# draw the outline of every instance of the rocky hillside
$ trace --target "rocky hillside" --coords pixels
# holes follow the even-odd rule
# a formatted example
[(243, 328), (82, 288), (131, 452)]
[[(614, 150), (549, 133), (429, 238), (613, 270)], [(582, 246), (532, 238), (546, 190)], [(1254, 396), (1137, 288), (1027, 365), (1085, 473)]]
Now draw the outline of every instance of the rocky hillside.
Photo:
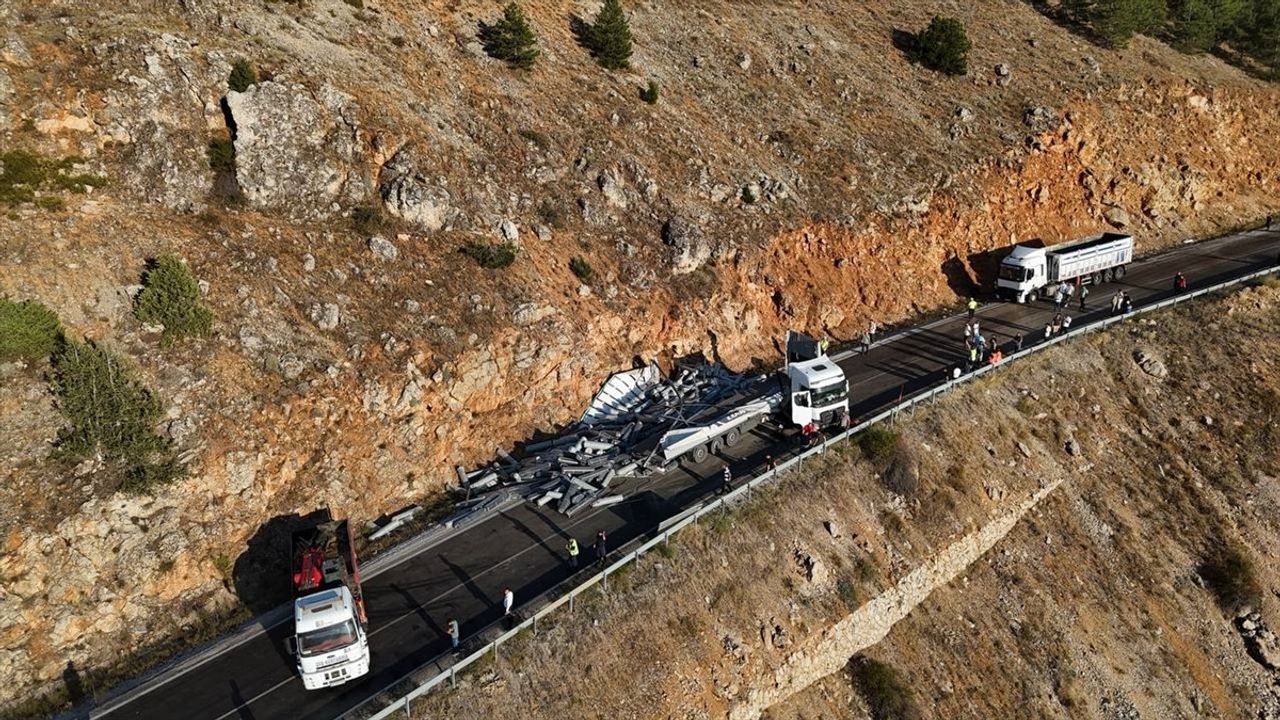
[[(1280, 576), (1276, 559), (1280, 544), (1280, 458), (1275, 437), (1280, 408), (1280, 346), (1271, 330), (1280, 318), (1280, 282), (1229, 297), (1162, 313), (1045, 352), (957, 392), (893, 427), (894, 450), (869, 457), (853, 443), (734, 513), (681, 532), (669, 552), (646, 558), (608, 593), (511, 647), (454, 691), (443, 690), (428, 702), (431, 717), (486, 718), (520, 706), (529, 717), (712, 718), (790, 720), (887, 718), (1272, 718), (1280, 716)], [(898, 681), (866, 684), (859, 669), (874, 662)], [(888, 702), (899, 714), (877, 714)]]
[[(1245, 222), (1280, 207), (1280, 92), (1208, 56), (1185, 56), (1143, 37), (1121, 52), (1097, 48), (1020, 2), (942, 8), (962, 19), (973, 42), (968, 76), (946, 77), (910, 63), (894, 43), (941, 9), (927, 2), (629, 4), (636, 47), (630, 72), (603, 71), (575, 41), (570, 19), (596, 13), (588, 2), (527, 3), (543, 54), (530, 71), (515, 71), (483, 54), (476, 30), (499, 13), (490, 3), (365, 0), (136, 2), (122, 7), (19, 0), (0, 6), (0, 130), (5, 150), (24, 149), (88, 184), (50, 178), (30, 201), (9, 198), (0, 222), (0, 295), (40, 301), (58, 313), (70, 336), (92, 338), (128, 357), (163, 404), (163, 433), (173, 440), (190, 477), (150, 494), (119, 493), (119, 478), (94, 458), (72, 465), (50, 456), (63, 421), (50, 393), (43, 359), (0, 366), (0, 581), (0, 672), (22, 696), (54, 689), (68, 660), (91, 673), (113, 669), (122, 653), (155, 659), (214, 620), (262, 606), (261, 569), (244, 548), (269, 521), (332, 505), (360, 520), (441, 493), (452, 466), (574, 417), (606, 372), (642, 357), (714, 351), (735, 367), (775, 356), (774, 339), (788, 326), (850, 339), (871, 319), (900, 322), (968, 291), (990, 250), (1030, 236), (1054, 239), (1122, 226), (1147, 250)], [(213, 335), (169, 347), (130, 313), (147, 260), (169, 251), (186, 259), (214, 316)], [(463, 249), (509, 245), (517, 252), (509, 268), (483, 269)], [(235, 65), (250, 66), (258, 81), (231, 83)], [(650, 79), (662, 89), (654, 105), (638, 97)]]

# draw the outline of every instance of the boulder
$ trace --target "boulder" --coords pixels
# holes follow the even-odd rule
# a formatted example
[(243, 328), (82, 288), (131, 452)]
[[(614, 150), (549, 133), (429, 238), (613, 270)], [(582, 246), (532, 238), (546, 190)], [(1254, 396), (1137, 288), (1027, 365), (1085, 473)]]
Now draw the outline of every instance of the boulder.
[(1168, 377), (1168, 370), (1162, 361), (1144, 349), (1140, 348), (1134, 351), (1133, 356), (1135, 361), (1143, 371), (1155, 378), (1162, 380)]
[(372, 236), (368, 242), (368, 246), (371, 252), (380, 260), (387, 262), (395, 261), (398, 257), (398, 249), (392, 242), (380, 236)]
[(340, 319), (339, 307), (333, 303), (327, 303), (321, 304), (317, 303), (312, 305), (310, 309), (309, 315), (312, 321), (322, 330), (332, 330), (336, 328)]
[(434, 232), (443, 228), (452, 218), (454, 213), (449, 193), (429, 179), (423, 169), (413, 146), (408, 146), (395, 154), (382, 167), (379, 178), (379, 193), (384, 207), (389, 214), (402, 219), (425, 231)]
[(326, 84), (314, 94), (303, 85), (266, 81), (251, 86), (244, 92), (228, 92), (225, 101), (230, 124), (233, 128), (236, 159), (236, 180), (247, 201), (254, 207), (275, 210), (296, 218), (318, 217), (328, 213), (336, 201), (354, 202), (365, 195), (365, 184), (356, 171), (359, 146), (359, 132), (355, 118), (357, 107), (353, 98)]
[(1124, 209), (1117, 206), (1110, 206), (1103, 214), (1105, 219), (1113, 226), (1117, 228), (1125, 228), (1131, 224), (1131, 219), (1129, 214)]
[(597, 178), (598, 186), (607, 203), (611, 206), (619, 208), (626, 208), (628, 203), (624, 187), (616, 172), (611, 170), (601, 173)]
[(698, 269), (710, 259), (712, 252), (712, 247), (699, 226), (682, 216), (673, 216), (664, 223), (662, 230), (662, 242), (672, 249), (671, 271), (677, 275), (688, 274)]

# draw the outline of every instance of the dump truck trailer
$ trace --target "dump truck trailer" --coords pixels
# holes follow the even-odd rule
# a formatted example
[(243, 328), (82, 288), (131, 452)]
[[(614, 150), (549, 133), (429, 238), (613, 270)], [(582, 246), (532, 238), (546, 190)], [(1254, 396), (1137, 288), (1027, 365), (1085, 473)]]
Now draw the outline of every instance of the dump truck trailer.
[(290, 642), (289, 651), (295, 655), (297, 668), (306, 689), (333, 687), (367, 674), (370, 666), (367, 623), (355, 547), (348, 522), (344, 520), (333, 520), (328, 510), (324, 510), (322, 520), (312, 526), (294, 531), (291, 543), (295, 633)]
[(1029, 244), (1015, 246), (1001, 263), (996, 286), (997, 295), (1021, 303), (1063, 282), (1078, 284), (1099, 284), (1123, 277), (1127, 266), (1133, 260), (1133, 238), (1128, 234), (1102, 233), (1067, 243), (1045, 247), (1036, 247)]

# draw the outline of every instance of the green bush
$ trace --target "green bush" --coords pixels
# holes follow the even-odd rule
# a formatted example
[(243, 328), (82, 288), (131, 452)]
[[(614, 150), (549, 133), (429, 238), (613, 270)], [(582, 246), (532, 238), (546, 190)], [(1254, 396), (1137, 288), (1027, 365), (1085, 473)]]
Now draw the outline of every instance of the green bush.
[(1235, 542), (1227, 542), (1213, 551), (1202, 563), (1199, 569), (1199, 573), (1222, 607), (1233, 611), (1246, 604), (1255, 605), (1259, 602), (1262, 594), (1261, 586), (1253, 563), (1246, 551)]
[(487, 54), (496, 59), (506, 61), (510, 66), (523, 69), (531, 68), (540, 53), (537, 47), (537, 39), (524, 13), (516, 3), (512, 2), (505, 7), (503, 17), (491, 26), (481, 22), (479, 36)]
[(926, 29), (915, 37), (915, 60), (928, 68), (951, 75), (964, 75), (967, 71), (967, 55), (971, 46), (963, 25), (958, 19), (935, 16)]
[(842, 577), (837, 582), (836, 587), (837, 593), (846, 608), (850, 611), (856, 610), (859, 606), (859, 602), (858, 593), (855, 585), (850, 579)]
[(656, 104), (659, 98), (659, 86), (657, 82), (653, 80), (649, 80), (647, 86), (640, 89), (640, 98), (645, 102), (649, 104)]
[(174, 255), (164, 254), (153, 260), (144, 277), (144, 288), (138, 295), (135, 306), (135, 316), (143, 323), (163, 324), (162, 343), (167, 346), (185, 338), (205, 335), (211, 330), (212, 312), (201, 303), (198, 283), (186, 265)]
[(66, 458), (79, 459), (100, 453), (105, 460), (118, 466), (122, 473), (122, 484), (126, 489), (143, 490), (172, 481), (183, 474), (183, 469), (174, 457), (170, 443), (155, 432), (162, 415), (161, 404), (136, 376), (136, 372), (118, 355), (91, 342), (65, 341), (55, 351), (52, 385), (59, 409), (69, 423), (58, 437), (58, 453)]
[(510, 244), (468, 244), (460, 250), (470, 257), (483, 267), (490, 269), (498, 269), (506, 267), (514, 262), (516, 254), (516, 248)]
[(259, 83), (259, 78), (256, 68), (246, 59), (240, 58), (233, 65), (228, 78), (228, 86), (230, 90), (238, 92), (244, 92), (253, 85)]
[(235, 149), (233, 141), (224, 135), (216, 135), (209, 140), (206, 150), (207, 158), (211, 169), (220, 172), (234, 172), (235, 166)]
[(880, 463), (889, 461), (896, 455), (900, 441), (900, 437), (897, 432), (880, 424), (875, 424), (855, 436), (855, 440), (865, 457), (874, 462)]
[(33, 360), (48, 357), (54, 350), (62, 337), (62, 327), (56, 314), (39, 302), (29, 300), (16, 302), (0, 298), (0, 363), (21, 359)]
[(629, 60), (632, 53), (632, 37), (627, 19), (619, 0), (605, 0), (602, 8), (593, 23), (585, 29), (582, 39), (599, 64), (606, 69), (624, 69), (629, 67)]
[(35, 202), (46, 208), (59, 208), (62, 203), (36, 197), (38, 191), (59, 190), (84, 193), (90, 188), (103, 187), (107, 182), (106, 178), (98, 175), (72, 172), (73, 166), (83, 160), (73, 156), (60, 159), (50, 159), (26, 150), (11, 150), (0, 153), (0, 203), (10, 205)]
[(357, 232), (366, 236), (371, 236), (381, 230), (386, 223), (385, 218), (377, 206), (368, 205), (355, 207), (351, 213), (352, 224)]
[(595, 272), (588, 262), (580, 256), (575, 256), (570, 260), (569, 267), (575, 276), (584, 282), (589, 281)]
[(865, 656), (858, 656), (850, 663), (851, 679), (855, 688), (864, 698), (874, 720), (915, 720), (920, 717), (920, 711), (915, 701), (913, 692), (901, 672), (891, 665), (877, 661)]

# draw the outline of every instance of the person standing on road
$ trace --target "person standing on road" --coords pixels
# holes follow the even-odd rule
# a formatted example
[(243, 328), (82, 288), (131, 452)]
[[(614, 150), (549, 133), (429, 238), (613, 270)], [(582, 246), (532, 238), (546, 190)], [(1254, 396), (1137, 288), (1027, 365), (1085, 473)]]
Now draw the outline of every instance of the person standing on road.
[(875, 341), (875, 337), (878, 332), (879, 328), (878, 324), (873, 318), (869, 324), (868, 334), (872, 343), (876, 342)]
[(1082, 313), (1086, 311), (1086, 299), (1090, 291), (1087, 285), (1081, 285), (1079, 291), (1079, 309)]
[(978, 303), (974, 297), (970, 296), (967, 303), (968, 319), (973, 320), (975, 316)]
[(830, 340), (825, 336), (818, 342), (818, 348), (821, 355), (826, 355), (830, 344)]
[(514, 595), (512, 590), (509, 587), (504, 589), (503, 594), (503, 601), (504, 617), (509, 617), (511, 616), (514, 603)]
[(595, 549), (597, 561), (602, 568), (604, 566), (607, 555), (607, 533), (602, 529), (597, 534), (595, 545)]
[(1044, 338), (1047, 340), (1051, 339), (1053, 335), (1054, 329), (1053, 323), (1051, 321), (1046, 323), (1044, 331)]
[(1182, 272), (1176, 272), (1173, 283), (1175, 292), (1181, 292), (1187, 290), (1187, 282), (1186, 278)]
[(567, 543), (566, 548), (571, 569), (576, 570), (578, 569), (578, 558), (580, 550), (576, 538), (570, 537)]
[(1122, 291), (1121, 310), (1123, 314), (1128, 314), (1132, 312), (1133, 308), (1132, 300), (1127, 291)]
[(966, 364), (965, 372), (970, 372), (976, 368), (978, 357), (978, 350), (976, 345), (971, 345), (968, 354)]
[(455, 619), (450, 619), (447, 624), (447, 632), (450, 638), (452, 650), (457, 650), (460, 643), (460, 629), (458, 621)]
[(1054, 293), (1054, 304), (1056, 308), (1060, 310), (1063, 306), (1066, 300), (1065, 283), (1062, 283), (1057, 286)]
[(1022, 333), (1018, 332), (1014, 338), (1014, 352), (1021, 351), (1023, 347), (1024, 339)]
[(861, 340), (861, 347), (863, 354), (867, 353), (870, 349), (872, 342), (871, 338), (871, 334), (868, 332), (862, 335)]
[(1063, 308), (1069, 303), (1073, 296), (1075, 291), (1075, 285), (1070, 283), (1064, 283), (1064, 299)]
[(1117, 291), (1113, 297), (1111, 303), (1111, 314), (1114, 315), (1120, 311), (1123, 301), (1124, 294), (1123, 291)]
[(1268, 232), (1272, 229), (1273, 216), (1269, 214), (1266, 217), (1265, 228)]
[(728, 494), (732, 489), (732, 477), (731, 470), (727, 464), (723, 469), (722, 477), (721, 494)]

